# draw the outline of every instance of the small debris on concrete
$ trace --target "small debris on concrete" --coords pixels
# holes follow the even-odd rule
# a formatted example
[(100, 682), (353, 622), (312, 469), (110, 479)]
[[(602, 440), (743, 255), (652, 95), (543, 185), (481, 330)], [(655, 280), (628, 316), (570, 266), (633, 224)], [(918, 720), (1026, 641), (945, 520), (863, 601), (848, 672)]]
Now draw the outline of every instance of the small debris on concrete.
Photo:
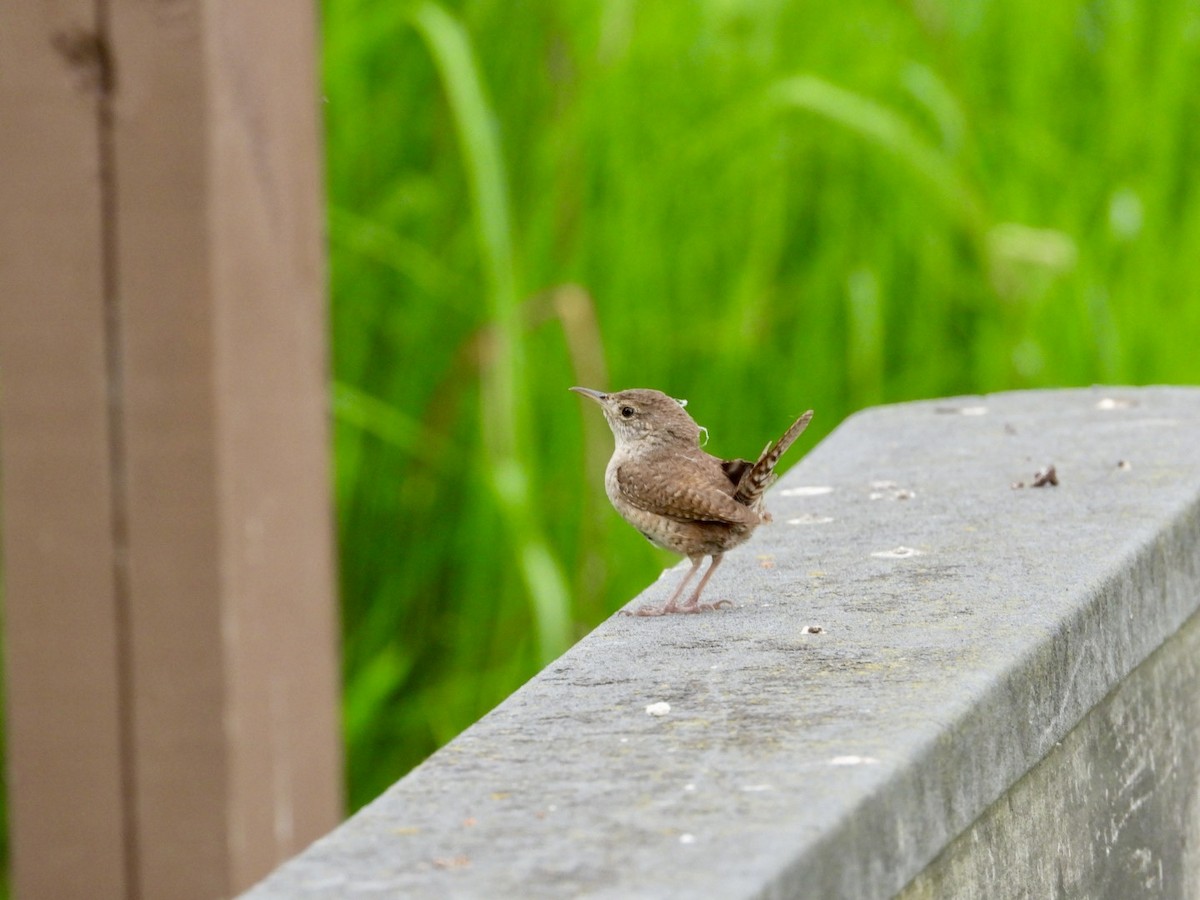
[(882, 499), (886, 497), (895, 500), (906, 500), (915, 497), (915, 491), (900, 486), (897, 482), (890, 480), (875, 480), (870, 483), (871, 492), (868, 496), (872, 500)]
[(665, 701), (661, 701), (649, 705), (644, 709), (648, 715), (659, 717), (664, 716), (670, 713), (671, 707), (669, 703)]
[[(1057, 486), (1059, 483), (1055, 465), (1051, 464), (1046, 467), (1036, 472), (1030, 485), (1032, 487), (1043, 487), (1047, 485)], [(1021, 489), (1026, 487), (1026, 482), (1018, 480), (1011, 483), (1010, 488), (1014, 490)]]
[(1031, 485), (1033, 487), (1043, 487), (1047, 485), (1056, 486), (1059, 484), (1055, 466), (1051, 464), (1045, 468), (1038, 471), (1035, 475)]
[(1095, 408), (1099, 410), (1105, 410), (1105, 411), (1128, 408), (1136, 405), (1135, 401), (1123, 399), (1107, 397), (1102, 399), (1097, 402)]
[(462, 868), (470, 865), (470, 860), (465, 854), (453, 857), (435, 857), (432, 861), (435, 868), (442, 869)]
[(688, 844), (692, 844), (696, 842), (695, 836), (689, 833), (684, 833), (679, 836), (679, 842), (686, 845)]
[(873, 488), (883, 488), (871, 491), (868, 496), (870, 500), (890, 499), (895, 500), (906, 500), (911, 499), (916, 496), (915, 492), (909, 489), (898, 487), (895, 483), (889, 482), (876, 482), (871, 484)]
[(816, 625), (807, 625), (802, 631), (802, 633), (811, 634), (824, 634), (825, 632), (822, 626)]
[(1122, 459), (1117, 462), (1116, 468), (1121, 471), (1128, 471), (1132, 469), (1132, 464), (1127, 460)]
[(758, 555), (759, 566), (764, 569), (772, 569), (775, 567), (775, 563), (773, 555), (765, 554)]

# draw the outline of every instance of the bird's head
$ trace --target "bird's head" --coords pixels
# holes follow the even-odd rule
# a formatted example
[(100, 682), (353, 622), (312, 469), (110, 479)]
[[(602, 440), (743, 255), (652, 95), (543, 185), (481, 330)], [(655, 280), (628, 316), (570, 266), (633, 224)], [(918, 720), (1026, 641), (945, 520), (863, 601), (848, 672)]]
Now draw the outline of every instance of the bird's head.
[(690, 448), (698, 446), (702, 430), (684, 409), (682, 402), (674, 399), (659, 391), (650, 389), (632, 389), (611, 393), (573, 386), (569, 389), (595, 401), (602, 409), (618, 446), (635, 442), (650, 441), (667, 444), (677, 444)]

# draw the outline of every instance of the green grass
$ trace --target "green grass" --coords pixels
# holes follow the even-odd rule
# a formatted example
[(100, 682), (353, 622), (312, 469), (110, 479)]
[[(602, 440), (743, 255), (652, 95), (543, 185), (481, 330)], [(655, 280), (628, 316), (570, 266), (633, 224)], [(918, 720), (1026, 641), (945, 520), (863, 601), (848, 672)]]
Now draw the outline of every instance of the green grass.
[(1200, 318), (1200, 7), (1188, 0), (1063, 2), (1040, 0), (796, 3), (767, 0), (403, 3), (392, 0), (325, 0), (324, 11), (338, 507), (351, 805), (365, 802), (480, 715), (652, 579), (667, 561), (615, 517), (603, 496), (602, 471), (611, 440), (599, 416), (565, 388), (655, 386), (687, 399), (718, 454), (747, 455), (808, 406), (818, 411), (806, 447), (862, 405), (966, 392), (1099, 382), (1198, 382)]

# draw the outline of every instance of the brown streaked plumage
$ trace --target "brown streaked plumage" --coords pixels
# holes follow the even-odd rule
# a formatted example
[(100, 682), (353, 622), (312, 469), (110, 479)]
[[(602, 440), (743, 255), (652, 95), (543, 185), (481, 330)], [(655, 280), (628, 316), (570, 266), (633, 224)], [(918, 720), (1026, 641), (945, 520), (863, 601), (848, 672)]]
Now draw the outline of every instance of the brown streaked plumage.
[[(635, 615), (691, 613), (714, 609), (726, 602), (699, 603), (700, 595), (726, 551), (744, 542), (759, 524), (771, 520), (762, 503), (766, 489), (777, 479), (774, 468), (779, 459), (804, 430), (813, 415), (811, 410), (798, 418), (779, 440), (767, 446), (754, 464), (744, 459), (720, 460), (699, 447), (701, 429), (677, 401), (656, 390), (634, 389), (611, 393), (578, 387), (570, 388), (600, 404), (615, 437), (615, 449), (607, 467), (605, 481), (607, 495), (620, 515), (654, 544), (690, 558), (692, 567), (663, 607), (642, 607)], [(693, 593), (681, 604), (677, 600), (707, 555), (713, 559)]]

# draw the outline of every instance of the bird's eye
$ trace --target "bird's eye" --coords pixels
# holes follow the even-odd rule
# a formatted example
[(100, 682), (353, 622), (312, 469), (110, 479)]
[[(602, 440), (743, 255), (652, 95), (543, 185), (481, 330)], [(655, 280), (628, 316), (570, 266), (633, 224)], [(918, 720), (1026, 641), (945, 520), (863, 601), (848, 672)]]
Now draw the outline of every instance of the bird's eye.
[(632, 418), (635, 413), (634, 407), (628, 406), (624, 406), (621, 410), (621, 414), (625, 419)]

